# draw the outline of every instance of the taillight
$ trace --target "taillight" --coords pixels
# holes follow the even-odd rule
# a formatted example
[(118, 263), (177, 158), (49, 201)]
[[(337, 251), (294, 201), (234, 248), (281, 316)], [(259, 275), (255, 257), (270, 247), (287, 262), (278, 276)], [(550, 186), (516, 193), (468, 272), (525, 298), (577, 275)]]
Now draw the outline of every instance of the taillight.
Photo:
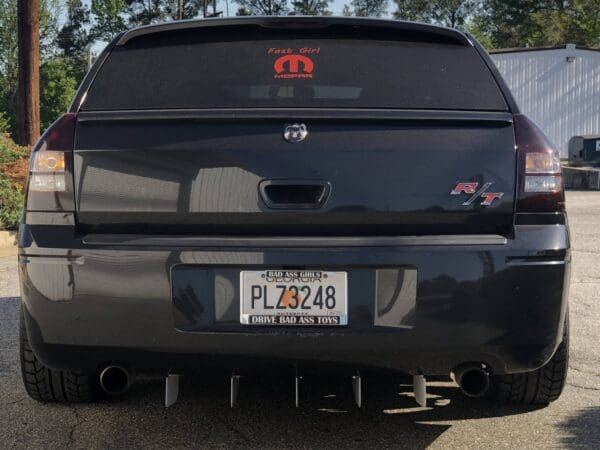
[(67, 113), (62, 116), (47, 129), (33, 149), (31, 157), (27, 201), (27, 211), (58, 211), (73, 210), (74, 202), (73, 194), (72, 169), (74, 138), (76, 119), (76, 113)]
[(532, 121), (522, 114), (515, 114), (514, 118), (515, 134), (518, 162), (518, 175), (517, 212), (559, 212), (564, 210), (564, 195), (561, 166), (559, 152), (544, 134)]

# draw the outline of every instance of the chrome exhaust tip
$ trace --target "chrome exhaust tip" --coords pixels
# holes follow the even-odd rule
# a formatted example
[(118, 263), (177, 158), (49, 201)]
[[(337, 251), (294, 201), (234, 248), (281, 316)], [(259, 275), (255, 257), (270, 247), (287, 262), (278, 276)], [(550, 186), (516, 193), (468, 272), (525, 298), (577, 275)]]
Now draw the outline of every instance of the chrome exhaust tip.
[(100, 385), (104, 392), (110, 395), (118, 395), (127, 391), (131, 385), (133, 380), (132, 374), (122, 366), (118, 365), (109, 365), (102, 370), (99, 377)]
[(474, 398), (483, 397), (489, 389), (490, 385), (490, 377), (489, 373), (482, 364), (467, 364), (457, 367), (453, 372), (454, 378), (461, 390), (466, 396)]

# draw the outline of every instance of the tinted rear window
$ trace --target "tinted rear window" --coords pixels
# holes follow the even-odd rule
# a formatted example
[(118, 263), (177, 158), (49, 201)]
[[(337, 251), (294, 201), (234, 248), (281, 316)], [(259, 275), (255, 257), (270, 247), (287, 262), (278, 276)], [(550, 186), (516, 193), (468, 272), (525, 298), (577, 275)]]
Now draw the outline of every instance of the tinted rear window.
[(474, 48), (451, 43), (398, 40), (388, 36), (346, 37), (322, 35), (265, 35), (221, 35), (195, 31), (163, 33), (133, 39), (123, 46), (116, 46), (100, 70), (87, 95), (83, 110), (161, 109), (168, 108), (318, 107), (481, 110), (503, 111), (507, 108), (501, 93), (489, 70)]

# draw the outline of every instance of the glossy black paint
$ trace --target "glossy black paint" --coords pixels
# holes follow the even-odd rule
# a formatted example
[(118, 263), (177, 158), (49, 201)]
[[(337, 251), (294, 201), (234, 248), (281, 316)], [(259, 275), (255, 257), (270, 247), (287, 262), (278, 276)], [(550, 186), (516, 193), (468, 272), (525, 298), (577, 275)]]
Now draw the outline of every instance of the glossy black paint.
[[(570, 255), (566, 214), (514, 214), (516, 167), (512, 118), (518, 108), (484, 50), (475, 43), (503, 92), (510, 112), (358, 110), (235, 110), (104, 111), (79, 113), (74, 152), (74, 201), (34, 205), (25, 213), (19, 236), (19, 265), (23, 304), (29, 339), (36, 354), (47, 366), (92, 372), (114, 360), (128, 364), (138, 372), (202, 370), (218, 365), (237, 369), (274, 362), (288, 366), (364, 366), (430, 375), (445, 375), (464, 362), (485, 362), (496, 374), (533, 370), (547, 362), (560, 342), (567, 305)], [(226, 315), (216, 313), (223, 295), (209, 295), (217, 275), (234, 284), (241, 270), (266, 267), (348, 270), (350, 286), (348, 327), (296, 329), (242, 326), (234, 319), (239, 297), (233, 289)], [(75, 113), (112, 47), (140, 35), (201, 26), (296, 27), (328, 27), (329, 18), (245, 18), (232, 21), (182, 22), (129, 31), (110, 44), (85, 79), (70, 109)], [(327, 201), (315, 209), (273, 210), (260, 199), (259, 183), (264, 179), (319, 180), (331, 185)], [(377, 275), (387, 270), (417, 271), (416, 293), (400, 327), (381, 326), (377, 319)], [(335, 24), (348, 28), (391, 27), (397, 32), (456, 45), (473, 45), (468, 36), (454, 30), (395, 22), (335, 18)], [(462, 204), (464, 198), (448, 194), (458, 181), (492, 182), (505, 196), (491, 208)], [(283, 127), (291, 121), (306, 121), (310, 135), (304, 142), (291, 145), (282, 140)], [(186, 275), (174, 283), (173, 272), (181, 270)]]
[[(194, 119), (191, 110), (181, 119), (165, 119), (159, 111), (153, 117), (145, 110), (136, 121), (132, 113), (129, 120), (121, 120), (119, 112), (113, 117), (81, 114), (77, 129), (74, 155), (76, 204), (80, 227), (87, 232), (178, 233), (269, 235), (284, 233), (290, 235), (465, 234), (482, 233), (511, 234), (513, 223), (515, 172), (514, 134), (510, 114), (486, 113), (463, 114), (462, 120), (442, 121), (438, 112), (419, 111), (412, 117), (405, 111), (395, 119), (375, 120), (363, 112), (365, 119), (337, 118), (304, 120), (310, 133), (304, 141), (294, 144), (285, 143), (282, 136), (288, 118), (261, 120), (259, 111), (252, 117), (208, 119), (206, 111), (200, 113), (201, 119)], [(328, 186), (329, 197), (317, 209), (291, 205), (283, 209), (265, 203), (259, 188), (266, 180), (277, 180), (281, 183), (297, 180), (314, 180)], [(469, 195), (452, 196), (449, 192), (461, 181), (492, 183), (491, 190), (505, 194), (490, 207), (482, 206), (480, 199), (467, 206), (462, 205)]]
[[(90, 243), (71, 226), (22, 226), (20, 266), (23, 299), (32, 345), (38, 356), (49, 366), (93, 370), (112, 360), (127, 361), (139, 371), (191, 370), (216, 363), (236, 368), (272, 360), (286, 365), (317, 365), (325, 363), (395, 369), (413, 373), (446, 374), (456, 365), (469, 361), (485, 361), (498, 373), (532, 370), (549, 360), (559, 342), (566, 308), (570, 256), (567, 229), (563, 225), (516, 226), (514, 238), (495, 243), (465, 239), (460, 246), (454, 238), (423, 238), (418, 245), (367, 246), (349, 246), (316, 240), (305, 247), (289, 247), (274, 238), (273, 245), (247, 246), (214, 237), (212, 246), (174, 236), (169, 248), (159, 241), (136, 241), (135, 236), (125, 245), (95, 241)], [(177, 313), (171, 298), (171, 268), (179, 265), (228, 271), (232, 277), (242, 269), (267, 267), (347, 269), (353, 276), (349, 326), (323, 329), (254, 328), (228, 322), (219, 326), (211, 313), (203, 316), (198, 329), (184, 332), (176, 330)], [(403, 329), (373, 326), (375, 298), (372, 281), (375, 271), (384, 267), (416, 267), (418, 280), (413, 326)], [(212, 305), (200, 302), (197, 306), (208, 310)]]
[(142, 27), (125, 32), (114, 41), (117, 46), (125, 45), (129, 41), (141, 36), (171, 32), (181, 30), (194, 30), (243, 27), (248, 34), (260, 28), (292, 30), (299, 29), (329, 29), (333, 33), (339, 33), (343, 30), (350, 30), (356, 33), (367, 33), (371, 30), (378, 30), (393, 31), (398, 35), (420, 40), (434, 39), (447, 43), (467, 46), (473, 44), (465, 34), (455, 29), (404, 21), (367, 18), (333, 17), (298, 16), (292, 17), (265, 16), (261, 17), (242, 17), (212, 18), (200, 20), (177, 21)]

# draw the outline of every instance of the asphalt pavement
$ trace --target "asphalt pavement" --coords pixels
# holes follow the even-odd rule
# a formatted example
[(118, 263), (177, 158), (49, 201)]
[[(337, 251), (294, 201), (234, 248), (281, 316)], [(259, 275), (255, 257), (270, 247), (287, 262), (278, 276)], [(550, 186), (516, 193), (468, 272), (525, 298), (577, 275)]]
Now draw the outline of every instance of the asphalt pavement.
[(428, 407), (416, 407), (410, 385), (364, 384), (364, 407), (360, 410), (353, 405), (350, 382), (346, 380), (307, 380), (300, 408), (294, 409), (291, 379), (271, 379), (264, 383), (242, 380), (238, 408), (230, 409), (228, 403), (228, 380), (216, 377), (185, 379), (178, 403), (168, 409), (163, 408), (163, 379), (149, 377), (138, 380), (127, 395), (88, 405), (64, 405), (40, 404), (28, 398), (22, 386), (18, 358), (18, 320), (19, 298), (16, 257), (0, 255), (0, 448), (163, 448), (186, 447), (217, 448), (426, 448), (600, 448), (600, 192), (568, 192), (567, 199), (572, 234), (573, 266), (570, 294), (571, 333), (571, 355), (568, 383), (562, 397), (550, 406), (538, 408), (498, 407), (484, 400), (468, 399), (450, 382), (436, 382), (428, 387)]

